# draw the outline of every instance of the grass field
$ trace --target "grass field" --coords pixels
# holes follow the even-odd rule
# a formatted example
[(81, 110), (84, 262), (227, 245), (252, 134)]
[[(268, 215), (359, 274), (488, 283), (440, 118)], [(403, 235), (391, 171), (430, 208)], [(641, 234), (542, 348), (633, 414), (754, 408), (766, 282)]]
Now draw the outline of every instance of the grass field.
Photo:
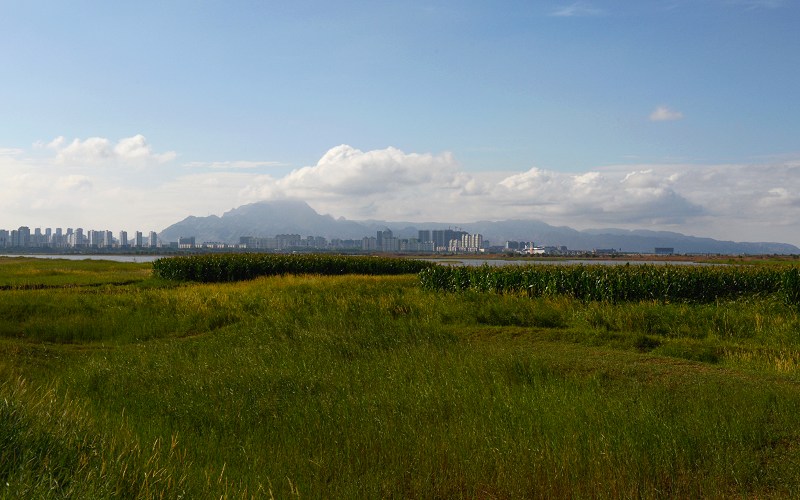
[(422, 290), (416, 276), (283, 276), (220, 284), (183, 284), (151, 278), (150, 264), (0, 259), (0, 498), (266, 498), (465, 498), (796, 497), (800, 493), (800, 310), (777, 297), (748, 297), (702, 304), (610, 303), (475, 292), (447, 293)]

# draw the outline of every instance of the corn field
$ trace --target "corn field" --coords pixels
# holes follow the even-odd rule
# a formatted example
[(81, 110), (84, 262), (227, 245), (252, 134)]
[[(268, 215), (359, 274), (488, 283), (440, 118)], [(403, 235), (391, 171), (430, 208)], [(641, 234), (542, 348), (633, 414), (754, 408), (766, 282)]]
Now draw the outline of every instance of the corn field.
[(526, 293), (530, 296), (566, 296), (586, 301), (622, 302), (630, 301), (694, 302), (701, 303), (752, 295), (761, 296), (778, 294), (789, 304), (800, 304), (800, 268), (791, 266), (769, 267), (738, 266), (604, 265), (530, 265), (532, 266), (478, 267), (461, 266), (451, 267), (437, 266), (424, 269), (419, 274), (421, 286), (427, 290), (458, 292), (467, 290), (502, 293)]
[(367, 256), (351, 256), (308, 254), (293, 255), (283, 254), (215, 254), (162, 258), (153, 262), (153, 272), (155, 276), (171, 280), (205, 282), (229, 282), (253, 279), (260, 276), (295, 274), (341, 275), (347, 274), (382, 275), (413, 274), (432, 266), (432, 263), (409, 259), (386, 258)]

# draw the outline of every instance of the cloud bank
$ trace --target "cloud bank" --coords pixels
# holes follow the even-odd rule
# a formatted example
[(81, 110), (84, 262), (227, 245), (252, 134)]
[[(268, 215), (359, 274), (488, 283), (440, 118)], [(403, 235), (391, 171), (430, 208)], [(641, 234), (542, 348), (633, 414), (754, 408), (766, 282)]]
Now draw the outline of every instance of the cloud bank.
[(800, 160), (785, 160), (755, 164), (700, 165), (694, 164), (647, 164), (606, 166), (569, 174), (535, 166), (525, 171), (465, 172), (452, 153), (408, 153), (392, 147), (364, 152), (347, 144), (333, 147), (313, 165), (296, 168), (282, 175), (262, 173), (256, 166), (271, 168), (278, 163), (269, 161), (190, 162), (178, 165), (175, 152), (156, 152), (141, 135), (115, 141), (103, 138), (67, 141), (60, 138), (30, 151), (11, 148), (1, 149), (0, 170), (3, 174), (4, 196), (0, 198), (0, 228), (33, 227), (79, 227), (99, 229), (159, 230), (190, 215), (219, 214), (236, 206), (264, 199), (302, 198), (319, 212), (358, 220), (373, 219), (418, 222), (468, 222), (481, 220), (532, 219), (579, 228), (610, 227), (668, 230), (737, 241), (778, 241), (800, 245)]

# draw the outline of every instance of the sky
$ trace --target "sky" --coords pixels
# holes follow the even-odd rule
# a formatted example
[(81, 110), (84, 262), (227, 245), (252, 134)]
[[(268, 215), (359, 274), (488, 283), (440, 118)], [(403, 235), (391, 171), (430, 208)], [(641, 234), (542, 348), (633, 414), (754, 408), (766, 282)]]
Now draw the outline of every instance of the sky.
[(800, 2), (794, 0), (380, 1), (90, 1), (0, 0), (0, 229), (74, 227), (99, 230), (158, 231), (190, 215), (220, 215), (237, 206), (262, 200), (300, 198), (319, 212), (347, 219), (461, 223), (481, 220), (532, 219), (569, 227), (667, 230), (727, 240), (800, 243)]

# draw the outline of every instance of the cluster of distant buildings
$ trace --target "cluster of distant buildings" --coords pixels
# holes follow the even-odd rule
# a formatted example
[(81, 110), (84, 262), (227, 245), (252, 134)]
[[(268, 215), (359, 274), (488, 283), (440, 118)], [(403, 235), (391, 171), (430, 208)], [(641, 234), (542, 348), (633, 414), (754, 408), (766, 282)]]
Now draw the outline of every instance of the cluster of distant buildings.
[[(504, 245), (492, 246), (479, 234), (471, 234), (457, 228), (419, 230), (416, 238), (399, 238), (388, 228), (377, 231), (375, 236), (366, 236), (360, 239), (329, 239), (319, 236), (302, 237), (298, 234), (281, 234), (269, 237), (241, 236), (238, 243), (214, 242), (197, 242), (194, 236), (180, 237), (179, 241), (166, 243), (160, 241), (156, 232), (151, 230), (147, 235), (138, 230), (129, 238), (127, 231), (119, 231), (116, 236), (109, 230), (98, 231), (68, 228), (35, 228), (32, 232), (29, 227), (23, 226), (13, 230), (0, 229), (0, 249), (77, 250), (99, 249), (103, 250), (146, 249), (184, 250), (201, 249), (217, 250), (228, 249), (279, 251), (333, 251), (356, 252), (480, 254), (485, 253), (509, 253), (525, 255), (569, 255), (577, 253), (562, 246), (536, 247), (533, 242), (517, 241), (506, 241)], [(673, 249), (659, 248), (656, 252), (663, 255), (672, 253)]]
[(242, 236), (237, 244), (222, 242), (197, 242), (194, 236), (180, 237), (179, 241), (166, 243), (160, 241), (156, 232), (151, 230), (147, 235), (138, 230), (129, 238), (127, 231), (120, 231), (115, 235), (110, 231), (85, 230), (81, 228), (36, 228), (32, 230), (25, 225), (13, 230), (0, 229), (0, 248), (39, 249), (114, 249), (138, 248), (188, 249), (250, 249), (283, 251), (290, 250), (328, 250), (409, 253), (482, 253), (487, 249), (487, 243), (481, 234), (472, 234), (456, 229), (420, 230), (417, 238), (397, 238), (389, 228), (377, 232), (375, 236), (369, 236), (358, 239), (329, 239), (319, 236), (302, 237), (298, 234), (280, 234), (273, 237)]
[[(366, 236), (361, 239), (342, 240), (336, 239), (328, 240), (319, 236), (303, 238), (296, 234), (283, 234), (267, 238), (262, 238), (247, 236), (240, 238), (239, 248), (277, 250), (288, 250), (302, 248), (337, 250), (358, 250), (368, 252), (414, 253), (433, 253), (437, 252), (460, 253), (483, 253), (486, 249), (486, 243), (481, 234), (470, 234), (464, 231), (450, 229), (438, 230), (419, 230), (417, 238), (398, 238), (389, 228), (375, 232), (377, 236)], [(193, 240), (181, 238), (179, 246), (186, 249)]]
[(159, 246), (159, 242), (156, 231), (151, 231), (146, 237), (142, 231), (136, 231), (129, 240), (127, 231), (120, 231), (116, 239), (111, 231), (85, 230), (81, 228), (72, 229), (53, 228), (36, 228), (32, 231), (28, 226), (22, 226), (17, 229), (11, 230), (0, 229), (0, 248), (50, 248), (54, 249), (85, 248), (155, 248)]
[[(528, 241), (507, 241), (501, 246), (493, 246), (479, 233), (473, 234), (457, 229), (419, 230), (417, 238), (398, 238), (389, 228), (377, 231), (376, 236), (368, 236), (361, 239), (333, 239), (329, 241), (325, 238), (318, 236), (302, 237), (298, 234), (281, 234), (267, 238), (244, 236), (240, 238), (237, 248), (284, 251), (303, 249), (326, 250), (344, 250), (370, 252), (410, 253), (509, 253), (525, 255), (567, 255), (575, 253), (564, 246), (557, 247), (553, 246), (539, 247)], [(180, 238), (179, 247), (184, 249), (193, 248), (215, 248), (220, 243), (207, 243), (197, 244), (194, 237)]]

